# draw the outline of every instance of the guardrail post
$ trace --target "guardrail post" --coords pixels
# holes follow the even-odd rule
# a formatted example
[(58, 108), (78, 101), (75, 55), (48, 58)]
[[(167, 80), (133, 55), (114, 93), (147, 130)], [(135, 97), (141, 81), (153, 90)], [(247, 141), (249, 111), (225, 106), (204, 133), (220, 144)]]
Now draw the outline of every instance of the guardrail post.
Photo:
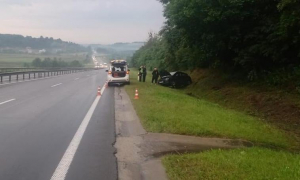
[(23, 73), (23, 81), (25, 78), (25, 73)]
[(9, 75), (9, 83), (11, 80), (11, 75)]
[(1, 84), (3, 80), (3, 76), (1, 76)]
[(17, 76), (16, 80), (18, 81), (18, 73)]
[(29, 72), (29, 79), (31, 79), (30, 74)]
[(36, 75), (34, 71), (34, 80), (36, 77)]

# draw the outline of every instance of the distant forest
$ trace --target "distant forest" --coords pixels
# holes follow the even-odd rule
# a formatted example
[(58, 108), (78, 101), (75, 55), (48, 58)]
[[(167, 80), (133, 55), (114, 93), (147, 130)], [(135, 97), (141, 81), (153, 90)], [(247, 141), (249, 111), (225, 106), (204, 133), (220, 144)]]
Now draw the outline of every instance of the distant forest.
[(101, 44), (92, 44), (91, 47), (96, 50), (98, 54), (101, 54), (106, 56), (109, 60), (118, 59), (125, 59), (130, 63), (131, 58), (133, 55), (135, 51), (136, 51), (146, 43), (144, 42), (136, 42), (128, 43), (118, 42), (120, 43), (108, 44), (107, 45)]
[(37, 49), (41, 50), (41, 49), (62, 51), (63, 52), (71, 52), (69, 53), (76, 52), (87, 52), (89, 49), (78, 44), (70, 42), (63, 41), (60, 39), (54, 39), (51, 37), (45, 37), (41, 36), (40, 38), (34, 38), (30, 36), (15, 35), (4, 34), (0, 34), (0, 48), (5, 49), (3, 48), (8, 48), (12, 49), (16, 48), (23, 49), (28, 48), (28, 47), (32, 49)]

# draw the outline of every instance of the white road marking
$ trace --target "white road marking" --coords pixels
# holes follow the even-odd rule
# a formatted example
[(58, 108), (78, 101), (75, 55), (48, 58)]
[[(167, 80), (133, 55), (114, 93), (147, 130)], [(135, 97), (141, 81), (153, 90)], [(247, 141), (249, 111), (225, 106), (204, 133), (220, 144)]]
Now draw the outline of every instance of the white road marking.
[(61, 83), (51, 86), (51, 88), (62, 85), (62, 83)]
[[(54, 173), (52, 177), (51, 176), (51, 180), (64, 180), (77, 150), (80, 143), (88, 125), (93, 114), (97, 105), (101, 98), (101, 96), (97, 96), (93, 103), (82, 122), (73, 138), (63, 156)], [(104, 86), (101, 91), (101, 93), (102, 95), (105, 89), (105, 86)]]
[(91, 75), (86, 75), (89, 76)]
[(80, 79), (81, 78), (76, 78), (75, 81)]
[(11, 99), (0, 103), (0, 105), (2, 105), (9, 102), (16, 100), (17, 99)]

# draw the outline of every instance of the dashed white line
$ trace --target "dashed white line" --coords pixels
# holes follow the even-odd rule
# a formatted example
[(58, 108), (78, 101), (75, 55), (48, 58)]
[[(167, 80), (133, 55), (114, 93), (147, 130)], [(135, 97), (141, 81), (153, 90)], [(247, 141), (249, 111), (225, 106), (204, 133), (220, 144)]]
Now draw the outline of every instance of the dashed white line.
[(75, 81), (80, 79), (81, 78), (76, 78)]
[[(88, 125), (93, 114), (98, 103), (101, 98), (101, 96), (97, 96), (82, 122), (73, 138), (64, 154), (55, 171), (52, 177), (51, 176), (51, 180), (64, 180), (77, 150), (80, 143)], [(105, 85), (101, 91), (101, 93), (102, 95), (105, 89)]]
[(11, 99), (0, 103), (0, 105), (2, 105), (15, 100), (17, 99)]
[(51, 86), (51, 88), (62, 85), (62, 83), (61, 83)]

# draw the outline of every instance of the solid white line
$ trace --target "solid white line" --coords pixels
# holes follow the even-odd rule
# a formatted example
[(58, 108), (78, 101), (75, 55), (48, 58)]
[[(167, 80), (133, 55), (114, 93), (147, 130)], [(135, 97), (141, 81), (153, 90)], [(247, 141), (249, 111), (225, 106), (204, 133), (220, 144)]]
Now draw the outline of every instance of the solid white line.
[(61, 83), (51, 86), (51, 88), (62, 85), (62, 83)]
[(2, 105), (9, 102), (16, 100), (17, 99), (11, 99), (0, 103), (0, 105)]
[[(88, 125), (93, 114), (98, 103), (101, 98), (101, 96), (97, 96), (93, 103), (82, 122), (73, 138), (64, 154), (55, 171), (52, 177), (51, 176), (51, 180), (64, 180), (77, 150), (80, 143)], [(103, 91), (101, 93), (102, 95), (105, 89), (105, 86), (104, 86), (101, 91)]]

